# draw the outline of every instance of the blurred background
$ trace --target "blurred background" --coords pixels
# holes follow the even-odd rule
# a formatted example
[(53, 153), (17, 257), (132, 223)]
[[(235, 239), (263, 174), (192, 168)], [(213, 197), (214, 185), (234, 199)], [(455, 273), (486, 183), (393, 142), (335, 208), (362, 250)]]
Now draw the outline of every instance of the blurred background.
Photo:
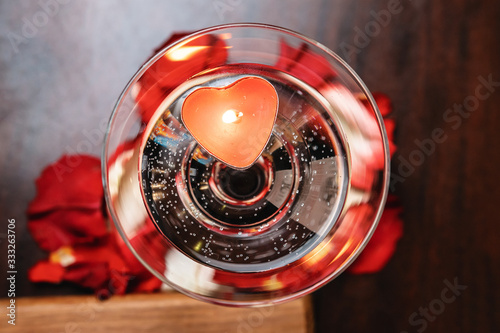
[[(17, 223), (17, 265), (20, 278), (38, 260), (46, 256), (34, 243), (26, 229), (26, 207), (35, 194), (35, 179), (43, 168), (64, 154), (85, 153), (100, 155), (104, 134), (100, 129), (110, 116), (113, 105), (130, 78), (153, 51), (174, 32), (186, 32), (228, 22), (261, 22), (289, 28), (317, 40), (340, 55), (360, 76), (371, 90), (387, 94), (393, 103), (396, 126), (395, 142), (398, 150), (393, 158), (391, 192), (397, 195), (403, 207), (404, 234), (391, 261), (380, 273), (366, 275), (343, 275), (312, 295), (315, 332), (493, 332), (500, 326), (500, 292), (496, 285), (500, 279), (500, 239), (498, 209), (500, 185), (497, 169), (500, 164), (500, 3), (493, 0), (470, 1), (390, 0), (286, 0), (265, 1), (221, 0), (108, 0), (94, 1), (72, 0), (9, 1), (0, 0), (0, 173), (1, 253), (7, 253), (5, 239), (7, 219), (15, 218)], [(70, 285), (55, 286), (31, 284), (27, 279), (17, 278), (17, 296), (76, 294), (85, 292)], [(2, 262), (1, 280), (6, 281)]]

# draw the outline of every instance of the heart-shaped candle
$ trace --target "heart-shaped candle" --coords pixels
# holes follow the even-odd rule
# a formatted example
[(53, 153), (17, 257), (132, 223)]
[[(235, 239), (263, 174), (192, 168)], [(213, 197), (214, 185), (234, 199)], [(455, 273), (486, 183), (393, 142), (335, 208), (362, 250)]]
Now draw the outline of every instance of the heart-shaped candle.
[(182, 121), (188, 130), (199, 144), (212, 155), (219, 160), (234, 168), (243, 169), (252, 165), (262, 153), (271, 135), (278, 111), (278, 98), (275, 88), (267, 80), (257, 77), (251, 76), (240, 79), (225, 87), (203, 87), (196, 90), (186, 97), (182, 107)]

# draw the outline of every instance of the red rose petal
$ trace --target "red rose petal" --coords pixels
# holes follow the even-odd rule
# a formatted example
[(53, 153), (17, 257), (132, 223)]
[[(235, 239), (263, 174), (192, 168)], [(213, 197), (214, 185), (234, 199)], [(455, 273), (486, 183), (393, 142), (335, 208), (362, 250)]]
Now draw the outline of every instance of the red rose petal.
[(37, 195), (34, 200), (30, 203), (28, 210), (28, 214), (32, 215), (46, 212), (56, 209), (66, 209), (70, 208), (85, 209), (100, 209), (102, 204), (103, 196), (103, 190), (101, 181), (100, 160), (92, 156), (80, 155), (67, 155), (45, 168), (40, 176), (36, 181), (37, 191)]
[(74, 236), (68, 233), (60, 228), (49, 223), (48, 224), (40, 223), (32, 223), (31, 224), (29, 220), (28, 225), (29, 231), (39, 247), (47, 251), (54, 251), (63, 246), (67, 246), (72, 244), (76, 241)]
[(392, 112), (392, 103), (389, 97), (386, 95), (382, 93), (378, 92), (375, 92), (372, 94), (378, 107), (381, 114), (384, 117), (388, 115)]
[(195, 74), (209, 68), (222, 65), (227, 58), (227, 52), (225, 43), (217, 37), (210, 35), (199, 37), (182, 45), (182, 48), (193, 48), (193, 53), (187, 53), (181, 58), (174, 59), (164, 56), (156, 61), (144, 74), (143, 77), (148, 78), (149, 75), (154, 78), (154, 83), (158, 82), (161, 88), (167, 89), (171, 90)]
[[(378, 92), (373, 92), (372, 95), (382, 116), (385, 117), (391, 114), (392, 112), (392, 102), (389, 97), (385, 94)], [(371, 110), (371, 108), (367, 99), (363, 98), (364, 99), (360, 99), (360, 100), (365, 106)]]
[(38, 282), (59, 283), (63, 280), (63, 276), (65, 272), (64, 268), (59, 264), (50, 262), (45, 260), (37, 262), (33, 267), (31, 267), (28, 272), (28, 277), (31, 282)]
[(153, 53), (155, 54), (159, 52), (163, 49), (184, 37), (192, 33), (193, 32), (176, 32), (178, 33), (173, 33), (165, 42), (155, 49)]
[(166, 97), (168, 95), (169, 91), (161, 88), (157, 85), (145, 85), (144, 82), (139, 83), (140, 87), (136, 100), (140, 108), (141, 112), (141, 117), (146, 124), (153, 115), (162, 102)]
[(28, 229), (40, 248), (49, 251), (54, 251), (63, 246), (95, 241), (93, 240), (106, 236), (108, 232), (107, 221), (100, 210), (70, 210), (62, 209), (50, 212), (46, 214), (28, 219)]
[(73, 247), (73, 252), (76, 262), (83, 263), (93, 263), (104, 262), (108, 264), (110, 269), (115, 271), (122, 272), (128, 271), (128, 266), (119, 253), (117, 248), (114, 243), (113, 237), (109, 237), (105, 240), (100, 242), (88, 244), (81, 244)]
[(107, 291), (111, 294), (121, 295), (125, 294), (129, 286), (130, 280), (134, 278), (127, 273), (114, 270), (110, 270), (110, 278), (108, 282), (106, 287)]
[[(366, 247), (353, 264), (349, 267), (348, 271), (354, 274), (359, 274), (374, 273), (380, 271), (387, 263), (395, 251), (397, 242), (402, 237), (403, 231), (403, 225), (399, 215), (401, 211), (401, 207), (386, 207), (378, 224), (378, 226)], [(389, 202), (395, 199), (390, 198)]]
[[(163, 237), (148, 218), (147, 221), (134, 237), (130, 241), (132, 247), (140, 247), (144, 244), (148, 244), (149, 249), (148, 254), (150, 257), (148, 261), (157, 263), (156, 269), (163, 272), (165, 269), (165, 256), (168, 250), (167, 244)], [(119, 243), (120, 253), (129, 267), (129, 272), (135, 276), (141, 276), (145, 273), (151, 273), (144, 267), (130, 250), (123, 240), (121, 240), (120, 236), (116, 235)]]
[(84, 287), (90, 288), (94, 290), (98, 290), (102, 288), (107, 286), (109, 279), (110, 274), (108, 265), (103, 262), (101, 263), (76, 263), (67, 267), (64, 274), (63, 279), (66, 281), (72, 282)]
[(159, 290), (163, 284), (161, 280), (160, 280), (155, 276), (148, 272), (150, 274), (144, 274), (144, 276), (140, 276), (130, 281), (131, 289), (131, 291), (136, 292), (151, 292)]
[[(34, 282), (53, 282), (68, 281), (79, 285), (83, 287), (90, 288), (98, 292), (106, 291), (110, 294), (122, 294), (126, 292), (128, 285), (128, 281), (134, 277), (129, 274), (129, 267), (123, 259), (114, 241), (114, 237), (109, 237), (98, 242), (82, 244), (66, 249), (61, 248), (51, 253), (50, 257), (51, 262), (41, 261), (34, 266), (29, 276), (30, 280)], [(70, 256), (68, 266), (63, 266), (69, 259), (65, 256)], [(60, 253), (63, 249), (65, 253)]]
[(305, 43), (296, 48), (289, 46), (283, 39), (280, 44), (280, 55), (278, 60), (275, 65), (276, 68), (286, 72), (302, 80), (312, 86), (318, 89), (325, 83), (324, 81), (336, 76), (336, 74), (332, 69), (330, 63), (322, 56), (311, 51)]
[(283, 40), (281, 40), (280, 45), (280, 54), (278, 60), (275, 65), (276, 68), (286, 71), (289, 71), (293, 66), (293, 65), (298, 59), (301, 52), (300, 48), (294, 48), (290, 46)]
[[(129, 277), (127, 264), (119, 254), (111, 236), (104, 241), (94, 244), (83, 244), (74, 247), (72, 253), (76, 262), (66, 267), (66, 271), (64, 279), (78, 284), (82, 286), (91, 288), (97, 291), (99, 290), (106, 289), (113, 294), (123, 294), (127, 288)], [(86, 274), (84, 270), (88, 270), (89, 274)]]
[[(216, 67), (225, 63), (227, 59), (227, 54), (226, 45), (222, 40), (217, 37), (209, 35), (200, 37), (186, 43), (181, 47), (192, 48), (193, 52), (192, 54), (187, 53), (184, 58), (174, 59), (164, 56), (156, 60), (143, 74), (139, 80), (137, 86), (139, 89), (136, 99), (141, 111), (141, 116), (144, 122), (147, 123), (166, 96), (175, 88), (180, 84), (196, 74), (208, 68)], [(175, 34), (168, 41), (155, 51), (155, 53), (186, 35), (182, 34)]]
[(393, 119), (385, 118), (384, 121), (384, 123), (389, 141), (393, 141), (394, 139), (395, 122)]

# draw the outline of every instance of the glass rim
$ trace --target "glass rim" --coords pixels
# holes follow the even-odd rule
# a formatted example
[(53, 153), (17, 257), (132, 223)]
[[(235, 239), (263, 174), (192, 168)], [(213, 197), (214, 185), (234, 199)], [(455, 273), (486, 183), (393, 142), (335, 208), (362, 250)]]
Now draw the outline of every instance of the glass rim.
[[(362, 252), (373, 235), (383, 213), (388, 194), (390, 178), (390, 155), (388, 138), (382, 116), (373, 96), (358, 74), (352, 69), (350, 65), (337, 54), (321, 43), (300, 33), (293, 30), (269, 24), (243, 22), (223, 24), (196, 30), (165, 46), (144, 62), (127, 83), (114, 104), (105, 132), (103, 149), (101, 151), (101, 175), (107, 211), (121, 238), (138, 261), (164, 283), (177, 290), (196, 299), (200, 299), (216, 304), (234, 306), (248, 306), (277, 304), (296, 299), (315, 291), (329, 282), (348, 268)], [(276, 31), (304, 41), (317, 47), (337, 62), (350, 75), (354, 82), (365, 96), (372, 109), (376, 119), (382, 140), (384, 160), (384, 165), (379, 203), (369, 230), (360, 244), (346, 261), (337, 269), (316, 283), (297, 292), (266, 301), (240, 301), (219, 299), (199, 294), (176, 285), (167, 281), (165, 277), (148, 264), (135, 250), (121, 226), (112, 204), (110, 190), (108, 185), (109, 180), (107, 171), (110, 139), (110, 132), (116, 120), (116, 115), (126, 96), (145, 71), (160, 58), (164, 55), (166, 51), (196, 36), (199, 36), (230, 28), (250, 28)]]

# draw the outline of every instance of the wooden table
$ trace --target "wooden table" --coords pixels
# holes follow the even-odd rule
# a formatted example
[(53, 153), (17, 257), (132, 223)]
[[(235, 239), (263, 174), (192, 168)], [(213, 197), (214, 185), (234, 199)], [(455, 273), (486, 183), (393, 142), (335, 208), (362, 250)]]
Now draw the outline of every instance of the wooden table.
[[(37, 2), (1, 2), (0, 7), (0, 190), (1, 233), (5, 234), (7, 218), (17, 219), (18, 276), (25, 276), (27, 269), (46, 254), (37, 249), (26, 230), (25, 206), (34, 196), (34, 181), (41, 169), (64, 153), (71, 153), (94, 132), (100, 122), (109, 116), (112, 105), (129, 78), (154, 48), (173, 31), (187, 31), (227, 22), (242, 21), (265, 22), (290, 28), (316, 39), (340, 54), (358, 73), (372, 90), (387, 93), (394, 102), (398, 151), (394, 157), (392, 191), (398, 195), (404, 208), (404, 235), (393, 258), (381, 273), (362, 276), (343, 275), (313, 295), (316, 332), (493, 332), (500, 326), (500, 292), (496, 285), (500, 280), (499, 221), (500, 179), (497, 174), (500, 163), (500, 111), (500, 3), (493, 0), (465, 1), (396, 0), (278, 1), (205, 0), (189, 1), (87, 1), (48, 0)], [(71, 286), (32, 285), (24, 278), (17, 281), (18, 297), (82, 293)], [(3, 258), (0, 279), (5, 287), (4, 255), (7, 246), (3, 240), (0, 250)], [(97, 155), (101, 150), (97, 140), (86, 150)], [(441, 129), (446, 139), (437, 141), (433, 133)]]

